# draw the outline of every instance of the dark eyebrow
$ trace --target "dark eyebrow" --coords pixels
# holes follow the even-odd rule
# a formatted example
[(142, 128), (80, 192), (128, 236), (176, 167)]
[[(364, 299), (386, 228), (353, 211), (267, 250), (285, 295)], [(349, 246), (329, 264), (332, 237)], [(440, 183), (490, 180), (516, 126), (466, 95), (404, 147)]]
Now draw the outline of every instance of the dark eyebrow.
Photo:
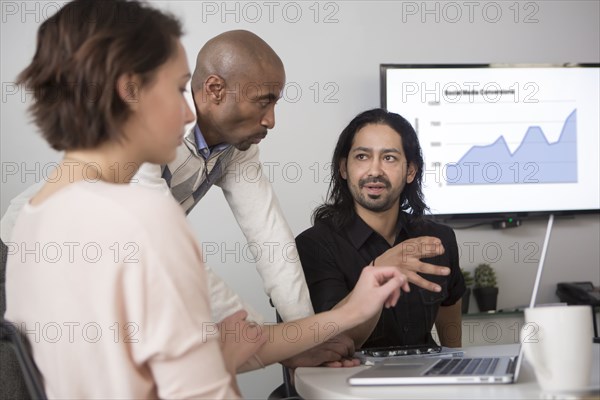
[[(357, 147), (353, 149), (352, 148), (352, 152), (357, 152), (361, 151), (365, 152), (369, 152), (369, 153), (373, 151), (372, 148), (363, 147), (361, 146), (362, 147)], [(385, 153), (396, 153), (400, 154), (402, 152), (401, 151), (395, 148), (385, 148), (380, 152)]]
[(280, 97), (272, 93), (268, 93), (264, 95), (258, 97), (256, 101), (260, 101), (267, 100), (270, 102), (276, 102), (278, 101)]

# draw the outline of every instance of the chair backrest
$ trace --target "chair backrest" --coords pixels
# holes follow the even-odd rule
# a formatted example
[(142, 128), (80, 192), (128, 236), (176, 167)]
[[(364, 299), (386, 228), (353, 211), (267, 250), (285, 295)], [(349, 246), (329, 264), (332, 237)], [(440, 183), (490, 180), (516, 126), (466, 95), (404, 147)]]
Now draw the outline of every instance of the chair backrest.
[[(288, 398), (293, 397), (296, 393), (295, 389), (292, 383), (291, 382), (290, 372), (288, 368), (282, 365), (283, 379), (285, 391), (286, 398)], [(276, 310), (276, 319), (277, 323), (282, 323), (283, 321), (279, 313)]]
[[(283, 379), (283, 383), (278, 387), (268, 396), (268, 400), (296, 400), (301, 399), (296, 391), (294, 386), (291, 381), (290, 370), (282, 364)], [(283, 322), (282, 318), (276, 310), (276, 319), (277, 323)], [(272, 301), (270, 305), (273, 305)]]
[(6, 294), (5, 290), (6, 272), (7, 258), (8, 252), (8, 248), (4, 242), (0, 238), (0, 305), (1, 315), (3, 319), (6, 309)]
[[(22, 399), (29, 398), (30, 396), (14, 350), (11, 344), (3, 341), (0, 344), (0, 399)], [(5, 284), (7, 257), (8, 249), (4, 242), (0, 239), (0, 303), (1, 319), (3, 320), (6, 309), (5, 288)]]
[[(0, 324), (0, 336), (3, 352), (5, 348), (11, 349), (16, 358), (28, 391), (31, 398), (45, 400), (47, 399), (41, 375), (33, 359), (27, 338), (10, 322), (2, 318)], [(1, 363), (10, 362), (8, 357), (3, 357)], [(9, 368), (10, 366), (6, 365), (2, 365), (2, 369)]]

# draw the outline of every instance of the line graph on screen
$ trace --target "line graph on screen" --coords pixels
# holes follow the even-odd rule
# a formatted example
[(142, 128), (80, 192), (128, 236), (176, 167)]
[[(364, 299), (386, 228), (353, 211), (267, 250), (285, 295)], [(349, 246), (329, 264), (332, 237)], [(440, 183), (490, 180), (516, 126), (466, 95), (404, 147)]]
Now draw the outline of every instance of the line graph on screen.
[(446, 184), (452, 185), (511, 184), (560, 183), (577, 183), (577, 111), (575, 108), (564, 121), (560, 136), (556, 142), (549, 142), (542, 128), (534, 125), (529, 127), (516, 150), (511, 152), (504, 136), (501, 136), (491, 144), (479, 146), (473, 146), (455, 163), (449, 163), (446, 167)]

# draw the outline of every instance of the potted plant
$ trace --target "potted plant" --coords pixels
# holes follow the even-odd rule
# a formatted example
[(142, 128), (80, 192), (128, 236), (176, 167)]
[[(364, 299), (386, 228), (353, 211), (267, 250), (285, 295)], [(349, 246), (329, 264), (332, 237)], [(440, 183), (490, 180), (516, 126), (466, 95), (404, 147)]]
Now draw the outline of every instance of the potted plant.
[(470, 271), (464, 270), (466, 269), (461, 268), (461, 271), (465, 285), (466, 289), (462, 297), (462, 313), (464, 314), (468, 313), (470, 301), (471, 291), (471, 286), (473, 285), (474, 281), (473, 277)]
[(488, 264), (480, 264), (475, 268), (474, 275), (474, 286), (473, 293), (477, 302), (480, 311), (482, 312), (496, 310), (498, 291), (495, 270)]

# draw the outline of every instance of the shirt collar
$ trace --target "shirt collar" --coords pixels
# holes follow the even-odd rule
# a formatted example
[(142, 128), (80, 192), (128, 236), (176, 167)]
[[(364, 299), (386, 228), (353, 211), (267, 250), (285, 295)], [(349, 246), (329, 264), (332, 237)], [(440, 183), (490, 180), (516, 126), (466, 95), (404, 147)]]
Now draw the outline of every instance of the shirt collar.
[(213, 152), (220, 152), (230, 146), (224, 143), (218, 144), (214, 146), (209, 147), (197, 123), (194, 127), (193, 132), (196, 144), (196, 148), (198, 152), (204, 159), (208, 159)]
[[(357, 215), (355, 215), (354, 220), (348, 225), (347, 232), (348, 236), (353, 245), (356, 249), (360, 249), (372, 234), (379, 235), (368, 224)], [(406, 225), (406, 214), (402, 212), (399, 212), (396, 227), (396, 229), (399, 234), (395, 239), (396, 242), (401, 231), (405, 229)]]

